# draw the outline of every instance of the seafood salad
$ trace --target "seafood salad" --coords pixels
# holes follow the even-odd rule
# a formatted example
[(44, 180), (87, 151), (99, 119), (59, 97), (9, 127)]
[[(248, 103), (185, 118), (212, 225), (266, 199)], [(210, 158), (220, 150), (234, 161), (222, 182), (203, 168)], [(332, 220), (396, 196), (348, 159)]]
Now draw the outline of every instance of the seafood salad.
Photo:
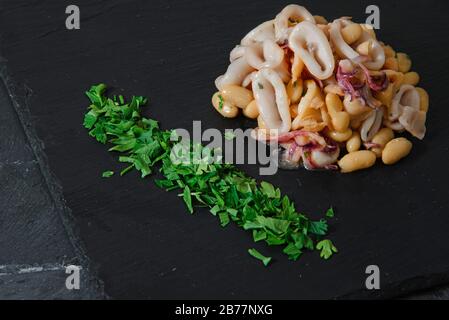
[(267, 141), (276, 141), (282, 146), (281, 167), (286, 168), (297, 168), (302, 166), (309, 170), (330, 169), (350, 172), (371, 167), (380, 158), (384, 164), (391, 165), (408, 155), (413, 147), (406, 135), (422, 140), (426, 132), (426, 116), (429, 106), (429, 97), (424, 89), (417, 87), (420, 79), (419, 74), (411, 70), (412, 63), (407, 54), (397, 52), (390, 46), (377, 39), (374, 29), (370, 25), (355, 23), (348, 16), (329, 22), (322, 16), (314, 16), (304, 7), (292, 4), (287, 6), (272, 20), (264, 22), (248, 33), (230, 53), (230, 63), (225, 73), (215, 80), (217, 91), (212, 98), (213, 107), (224, 117), (233, 118), (241, 114), (258, 122), (254, 131), (256, 138)]

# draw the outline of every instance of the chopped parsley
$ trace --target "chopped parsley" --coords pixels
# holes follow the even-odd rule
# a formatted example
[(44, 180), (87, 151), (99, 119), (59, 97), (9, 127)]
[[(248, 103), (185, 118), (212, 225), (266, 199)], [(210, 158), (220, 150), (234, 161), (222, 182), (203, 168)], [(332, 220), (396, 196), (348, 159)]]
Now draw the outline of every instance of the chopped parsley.
[(105, 171), (102, 173), (102, 177), (105, 178), (109, 178), (113, 176), (114, 175), (114, 171)]
[(319, 242), (318, 241), (316, 248), (317, 250), (321, 250), (320, 255), (321, 258), (328, 260), (333, 254), (338, 252), (337, 248), (334, 246), (331, 240), (323, 240)]
[(328, 218), (332, 218), (336, 215), (335, 214), (333, 207), (332, 207), (328, 209), (326, 213), (326, 217)]
[(259, 89), (262, 89), (260, 90), (264, 89), (264, 87), (260, 82), (256, 83), (258, 84)]
[(249, 249), (248, 252), (251, 256), (261, 261), (264, 265), (264, 266), (268, 266), (272, 259), (271, 257), (267, 257), (263, 255), (258, 251), (256, 249), (252, 248), (253, 249)]
[(185, 203), (190, 213), (193, 214), (193, 208), (191, 194), (190, 189), (188, 185), (187, 184), (184, 188), (183, 197)]
[[(178, 150), (180, 140), (173, 130), (162, 130), (157, 121), (142, 116), (141, 109), (147, 102), (146, 97), (134, 96), (128, 103), (122, 96), (109, 98), (105, 93), (107, 87), (103, 84), (92, 86), (86, 94), (91, 103), (84, 118), (84, 125), (90, 135), (102, 144), (108, 144), (110, 152), (119, 153), (118, 162), (125, 164), (119, 175), (123, 175), (132, 170), (137, 170), (143, 179), (159, 168), (163, 178), (155, 180), (157, 186), (167, 191), (178, 190), (189, 212), (193, 213), (196, 206), (207, 207), (212, 215), (216, 216), (223, 227), (233, 223), (251, 233), (255, 242), (263, 242), (271, 246), (280, 246), (289, 259), (296, 260), (307, 250), (320, 250), (322, 258), (327, 259), (337, 251), (330, 240), (322, 240), (328, 231), (327, 220), (313, 221), (296, 209), (294, 204), (288, 196), (282, 194), (280, 189), (267, 182), (258, 183), (255, 179), (248, 176), (231, 164), (209, 161), (214, 152), (197, 144), (186, 144)], [(172, 161), (172, 150), (191, 158), (200, 159), (194, 162)], [(253, 249), (249, 253), (268, 265), (270, 259), (262, 256)]]
[(221, 110), (223, 109), (224, 101), (224, 100), (221, 94), (219, 96), (218, 94), (219, 104), (219, 109)]

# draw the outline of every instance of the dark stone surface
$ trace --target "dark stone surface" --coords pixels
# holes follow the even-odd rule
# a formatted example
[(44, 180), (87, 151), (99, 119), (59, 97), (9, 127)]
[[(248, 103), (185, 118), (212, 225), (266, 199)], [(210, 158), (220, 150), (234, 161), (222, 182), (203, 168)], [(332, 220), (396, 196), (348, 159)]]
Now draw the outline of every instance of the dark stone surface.
[(0, 268), (0, 285), (2, 289), (0, 299), (15, 300), (73, 300), (80, 300), (105, 298), (97, 289), (98, 285), (92, 278), (86, 277), (82, 269), (80, 279), (80, 290), (68, 290), (65, 284), (67, 276), (64, 265), (54, 264), (44, 264), (33, 266), (14, 266), (8, 273)]
[[(414, 141), (414, 150), (408, 158), (393, 167), (377, 166), (371, 170), (349, 175), (331, 173), (285, 172), (266, 178), (293, 197), (301, 210), (318, 219), (331, 204), (337, 208), (337, 218), (331, 223), (331, 236), (341, 252), (326, 263), (315, 254), (306, 254), (296, 263), (288, 261), (277, 249), (253, 244), (249, 235), (233, 226), (221, 230), (216, 220), (202, 209), (193, 216), (188, 215), (177, 195), (158, 190), (149, 179), (141, 181), (136, 174), (103, 180), (99, 177), (104, 170), (119, 168), (114, 155), (88, 137), (81, 124), (87, 101), (83, 93), (92, 83), (105, 82), (115, 87), (116, 91), (149, 96), (151, 101), (147, 114), (159, 120), (165, 128), (191, 127), (192, 120), (202, 120), (204, 126), (222, 129), (241, 126), (244, 121), (224, 121), (210, 107), (210, 97), (214, 90), (213, 80), (226, 69), (228, 52), (248, 30), (277, 13), (286, 2), (272, 1), (245, 2), (232, 0), (225, 3), (217, 1), (78, 1), (82, 14), (81, 31), (67, 31), (64, 26), (66, 1), (4, 1), (0, 3), (1, 55), (8, 60), (8, 67), (13, 79), (32, 89), (29, 101), (30, 114), (39, 137), (44, 143), (49, 166), (60, 182), (68, 205), (72, 211), (88, 254), (105, 282), (105, 291), (114, 298), (381, 298), (393, 297), (448, 282), (449, 246), (447, 242), (449, 191), (447, 187), (448, 133), (447, 91), (449, 59), (444, 50), (449, 47), (449, 30), (446, 15), (449, 3), (441, 1), (379, 1), (382, 17), (380, 39), (411, 55), (415, 68), (422, 76), (422, 86), (429, 90), (432, 101), (428, 122), (429, 130), (425, 142)], [(368, 1), (302, 1), (312, 12), (332, 18), (350, 14), (361, 22)], [(378, 264), (381, 270), (381, 291), (375, 292), (364, 291), (365, 269), (368, 264)], [(275, 258), (275, 263), (265, 270), (245, 252), (249, 247), (256, 247)], [(257, 167), (243, 166), (247, 172), (256, 177)]]
[[(1, 71), (0, 86), (0, 130), (2, 137), (0, 141), (0, 281), (0, 299), (84, 299), (103, 298), (101, 283), (94, 278), (90, 270), (88, 262), (78, 246), (80, 242), (72, 235), (71, 225), (64, 224), (65, 210), (57, 204), (54, 197), (58, 194), (53, 193), (47, 182), (52, 177), (43, 175), (45, 164), (38, 156), (40, 144), (33, 137), (31, 127), (27, 127), (26, 112), (23, 112), (23, 105), (26, 101), (25, 97), (14, 96), (20, 92), (14, 87), (6, 88), (4, 81), (8, 78), (4, 67)], [(73, 264), (83, 267), (80, 278), (81, 282), (80, 290), (68, 290), (65, 285), (65, 265)], [(21, 109), (21, 120), (16, 112), (16, 107)], [(34, 142), (32, 147), (29, 140)]]

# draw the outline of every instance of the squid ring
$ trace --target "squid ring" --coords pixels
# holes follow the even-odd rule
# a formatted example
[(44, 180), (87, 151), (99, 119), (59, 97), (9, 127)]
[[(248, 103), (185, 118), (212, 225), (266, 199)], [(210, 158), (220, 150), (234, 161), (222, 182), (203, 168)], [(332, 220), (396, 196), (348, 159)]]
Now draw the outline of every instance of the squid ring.
[(299, 21), (307, 21), (311, 23), (315, 24), (315, 20), (311, 13), (305, 8), (301, 6), (292, 4), (285, 7), (276, 17), (274, 21), (276, 41), (283, 43), (289, 38), (289, 35), (292, 29), (289, 25), (290, 19), (299, 19)]
[(256, 73), (253, 79), (252, 86), (254, 97), (259, 108), (260, 114), (266, 125), (266, 128), (270, 130), (277, 130), (281, 133), (285, 133), (291, 130), (291, 118), (289, 110), (289, 101), (284, 83), (275, 70), (266, 68)]
[(289, 38), (289, 44), (294, 53), (299, 56), (311, 74), (320, 80), (324, 80), (332, 76), (335, 66), (335, 62), (331, 47), (323, 31), (314, 24), (307, 21), (303, 21), (294, 27)]

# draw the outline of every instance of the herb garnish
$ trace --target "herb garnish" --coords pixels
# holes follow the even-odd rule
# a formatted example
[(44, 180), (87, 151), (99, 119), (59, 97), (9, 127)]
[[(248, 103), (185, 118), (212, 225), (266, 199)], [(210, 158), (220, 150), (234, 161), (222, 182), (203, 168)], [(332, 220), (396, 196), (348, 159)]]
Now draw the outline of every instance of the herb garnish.
[(332, 207), (328, 209), (326, 213), (326, 217), (331, 218), (333, 218), (335, 214), (333, 207)]
[[(140, 108), (148, 102), (145, 97), (135, 96), (127, 104), (122, 96), (109, 98), (105, 95), (106, 85), (100, 84), (93, 87), (86, 93), (91, 102), (84, 119), (84, 126), (89, 130), (89, 134), (101, 143), (111, 145), (109, 151), (122, 153), (118, 160), (128, 165), (120, 172), (121, 176), (134, 169), (140, 172), (142, 178), (151, 174), (156, 166), (160, 166), (160, 170), (164, 178), (155, 181), (156, 185), (168, 191), (177, 189), (182, 191), (181, 195), (190, 213), (194, 213), (194, 206), (208, 207), (212, 215), (217, 216), (223, 228), (231, 222), (251, 232), (255, 242), (263, 241), (269, 245), (282, 246), (285, 254), (292, 260), (297, 260), (304, 250), (321, 250), (321, 256), (327, 260), (337, 250), (330, 240), (319, 241), (327, 234), (328, 227), (326, 220), (313, 221), (296, 210), (294, 204), (287, 195), (282, 195), (280, 189), (267, 182), (258, 183), (231, 164), (211, 162), (205, 157), (196, 162), (178, 163), (173, 162), (170, 156), (172, 149), (179, 140), (173, 131), (160, 129), (157, 121), (142, 116)], [(190, 157), (206, 154), (206, 149), (199, 145), (190, 144), (180, 149)], [(250, 255), (259, 256), (255, 251), (251, 250)], [(265, 257), (261, 260), (267, 264), (269, 260)], [(213, 150), (209, 150), (211, 155), (213, 155)]]
[(114, 171), (105, 171), (102, 173), (102, 177), (105, 178), (109, 178), (113, 176), (114, 175)]
[(321, 250), (320, 257), (321, 257), (327, 260), (328, 259), (333, 255), (333, 254), (338, 252), (337, 248), (334, 246), (331, 240), (323, 240), (319, 242), (316, 247), (317, 250)]
[(256, 83), (258, 84), (259, 89), (262, 89), (260, 90), (264, 89), (264, 87), (260, 82)]
[(248, 252), (250, 255), (259, 260), (265, 265), (263, 266), (268, 266), (268, 265), (272, 259), (271, 257), (267, 257), (263, 255), (258, 251), (256, 249), (252, 248), (253, 249), (249, 249)]
[(224, 101), (224, 100), (221, 94), (219, 96), (218, 94), (219, 104), (219, 109), (221, 110), (223, 109)]

